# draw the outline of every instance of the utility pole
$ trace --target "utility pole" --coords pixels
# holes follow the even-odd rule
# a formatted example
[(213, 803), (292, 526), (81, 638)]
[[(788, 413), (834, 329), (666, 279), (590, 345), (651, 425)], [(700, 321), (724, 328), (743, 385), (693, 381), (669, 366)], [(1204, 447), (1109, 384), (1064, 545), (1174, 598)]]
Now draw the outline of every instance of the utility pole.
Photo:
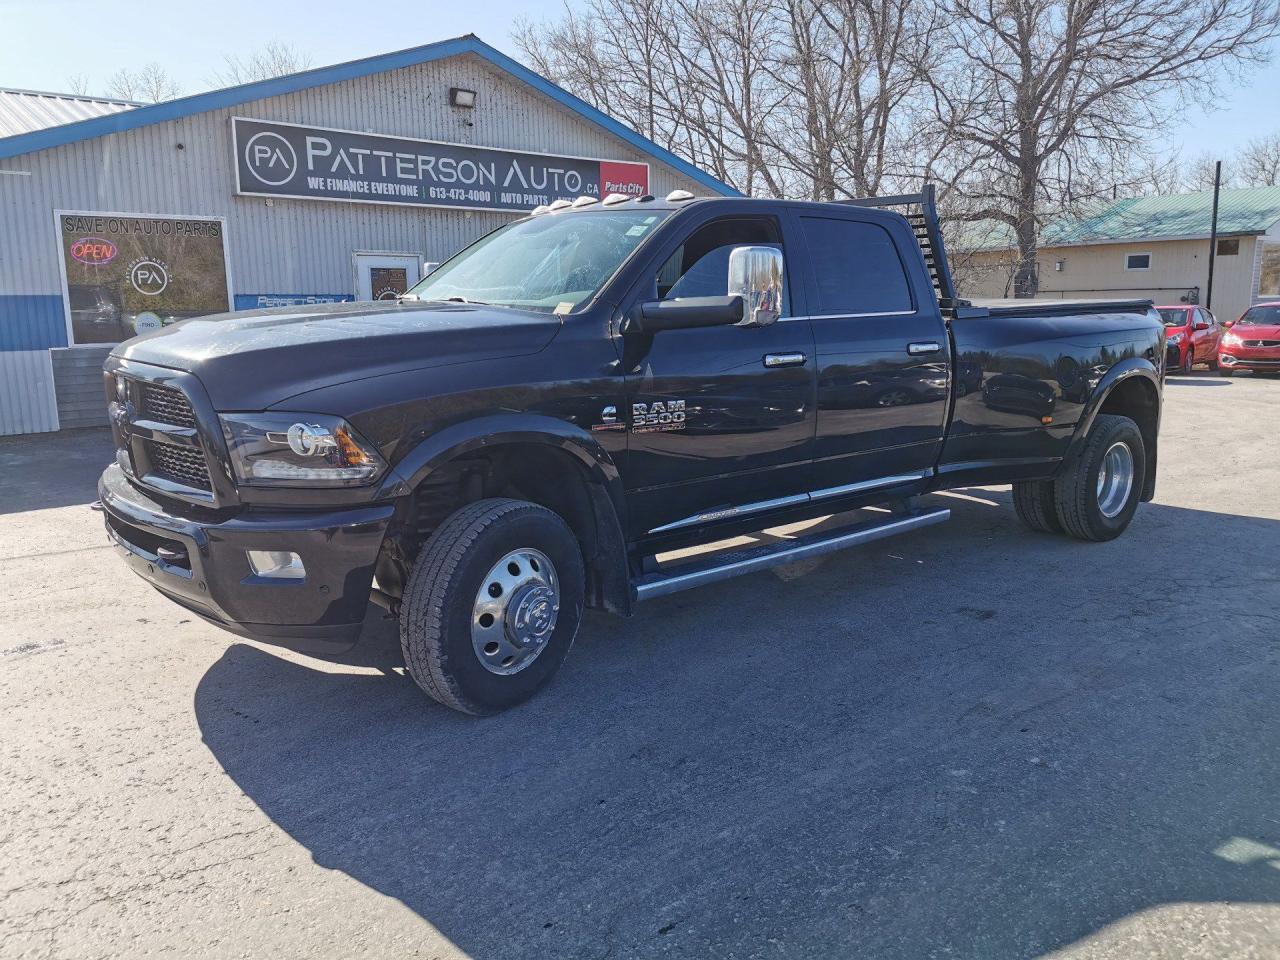
[(1212, 210), (1207, 291), (1206, 290), (1205, 308), (1210, 311), (1212, 307), (1212, 299), (1217, 236), (1219, 200), (1221, 181), (1221, 170), (1222, 164), (1220, 160), (1215, 163), (1215, 175)]

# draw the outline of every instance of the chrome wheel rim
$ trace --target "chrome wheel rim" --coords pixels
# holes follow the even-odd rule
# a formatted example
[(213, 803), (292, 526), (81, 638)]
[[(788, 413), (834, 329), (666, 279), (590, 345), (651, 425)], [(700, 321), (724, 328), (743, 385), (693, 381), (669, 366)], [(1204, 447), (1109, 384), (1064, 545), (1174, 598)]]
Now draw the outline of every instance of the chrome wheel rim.
[(560, 606), (559, 584), (554, 566), (545, 554), (533, 548), (520, 548), (505, 555), (491, 568), (478, 589), (473, 607), (471, 630), (473, 649), (480, 663), (490, 672), (501, 675), (515, 674), (531, 665), (546, 647), (554, 631)]
[(1097, 478), (1097, 499), (1100, 512), (1107, 518), (1114, 518), (1124, 509), (1133, 487), (1134, 467), (1132, 452), (1126, 443), (1118, 441), (1109, 447), (1102, 459)]

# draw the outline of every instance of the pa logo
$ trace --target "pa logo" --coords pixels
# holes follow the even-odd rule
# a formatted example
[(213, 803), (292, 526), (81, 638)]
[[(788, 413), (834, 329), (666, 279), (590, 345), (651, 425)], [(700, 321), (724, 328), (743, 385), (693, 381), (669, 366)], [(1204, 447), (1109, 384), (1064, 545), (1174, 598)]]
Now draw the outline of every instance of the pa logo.
[(159, 296), (167, 287), (170, 279), (165, 264), (158, 260), (146, 258), (134, 262), (129, 269), (129, 282), (138, 293), (148, 296)]
[(244, 161), (249, 172), (261, 183), (272, 186), (280, 186), (291, 180), (297, 171), (297, 155), (292, 145), (281, 135), (273, 132), (265, 131), (252, 136), (246, 144), (244, 150)]

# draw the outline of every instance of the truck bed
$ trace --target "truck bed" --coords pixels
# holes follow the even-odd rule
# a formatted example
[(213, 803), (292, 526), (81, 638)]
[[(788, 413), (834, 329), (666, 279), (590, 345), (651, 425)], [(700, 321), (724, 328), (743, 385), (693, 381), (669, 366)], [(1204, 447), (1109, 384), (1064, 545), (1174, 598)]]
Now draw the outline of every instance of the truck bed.
[(969, 302), (969, 306), (957, 306), (956, 316), (975, 317), (984, 315), (991, 316), (1053, 316), (1108, 313), (1143, 313), (1152, 308), (1152, 301), (1147, 299), (1104, 300), (1079, 299), (976, 299)]

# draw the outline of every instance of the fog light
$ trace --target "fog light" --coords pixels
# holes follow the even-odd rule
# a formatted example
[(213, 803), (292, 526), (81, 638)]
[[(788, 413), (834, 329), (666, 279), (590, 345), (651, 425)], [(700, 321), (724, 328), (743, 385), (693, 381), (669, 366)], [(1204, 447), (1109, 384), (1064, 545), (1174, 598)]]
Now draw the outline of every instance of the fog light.
[(256, 576), (265, 578), (291, 580), (301, 580), (305, 578), (305, 568), (298, 554), (284, 551), (265, 551), (249, 550), (247, 554), (250, 566)]
[(1224, 354), (1220, 356), (1220, 361), (1226, 364), (1230, 365), (1235, 363), (1237, 359), (1233, 356), (1228, 354)]

